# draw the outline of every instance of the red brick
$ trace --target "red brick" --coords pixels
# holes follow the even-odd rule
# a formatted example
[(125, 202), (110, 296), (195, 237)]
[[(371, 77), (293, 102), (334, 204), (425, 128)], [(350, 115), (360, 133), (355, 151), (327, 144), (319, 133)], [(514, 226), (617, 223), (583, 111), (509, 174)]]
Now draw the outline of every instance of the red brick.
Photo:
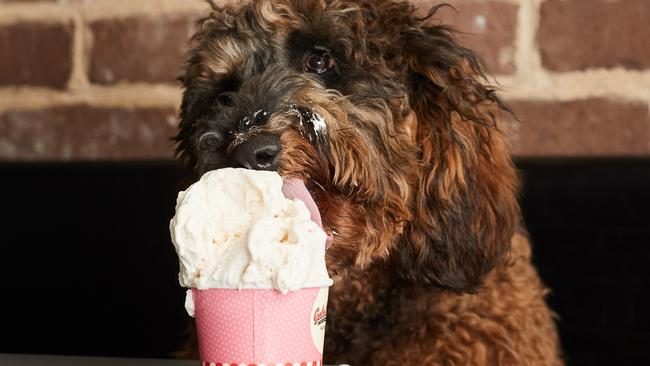
[(635, 156), (650, 155), (650, 116), (647, 104), (622, 102), (603, 99), (588, 99), (584, 100), (561, 102), (537, 101), (521, 101), (510, 103), (521, 122), (517, 127), (518, 131), (513, 142), (515, 154), (521, 156)]
[(0, 85), (23, 85), (44, 86), (62, 89), (67, 85), (72, 69), (72, 54), (74, 27), (72, 23), (60, 23), (48, 24), (26, 22), (0, 25)]
[(173, 108), (146, 108), (140, 109), (118, 108), (100, 108), (80, 105), (39, 110), (23, 111), (10, 111), (0, 114), (0, 160), (10, 161), (77, 160), (117, 160), (168, 159), (172, 157), (173, 145), (170, 139), (175, 133), (176, 114)]
[(647, 23), (650, 18), (650, 2), (646, 0), (629, 0), (623, 1), (601, 0), (574, 0), (570, 1), (548, 0), (542, 3), (539, 30), (537, 37), (544, 67), (554, 71), (584, 70), (590, 68), (608, 68), (620, 66), (632, 69), (641, 69), (650, 67), (650, 28)]
[[(512, 74), (515, 70), (514, 59), (518, 6), (509, 2), (501, 1), (490, 1), (480, 2), (461, 0), (443, 1), (453, 6), (456, 10), (446, 7), (440, 9), (434, 18), (441, 20), (442, 24), (450, 25), (464, 33), (460, 37), (461, 42), (468, 47), (477, 51), (490, 72), (500, 74)], [(437, 0), (420, 0), (414, 2), (424, 13), (434, 5), (442, 3)]]
[(106, 19), (93, 22), (89, 25), (93, 35), (93, 44), (90, 62), (90, 80), (95, 83), (110, 84), (123, 80), (138, 82), (173, 82), (180, 72), (192, 32), (194, 28), (192, 21), (186, 17), (168, 18), (154, 18), (131, 17), (124, 19)]

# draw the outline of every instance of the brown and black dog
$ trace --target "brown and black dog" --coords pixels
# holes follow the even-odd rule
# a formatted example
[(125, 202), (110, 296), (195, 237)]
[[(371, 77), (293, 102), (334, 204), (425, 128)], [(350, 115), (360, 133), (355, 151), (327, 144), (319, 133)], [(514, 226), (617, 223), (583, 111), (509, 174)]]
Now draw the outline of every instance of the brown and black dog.
[(220, 6), (211, 1), (212, 12), (202, 20), (200, 30), (194, 37), (182, 81), (184, 88), (180, 127), (177, 137), (179, 157), (193, 169), (196, 177), (209, 170), (230, 166), (279, 171), (282, 176), (304, 178), (320, 209), (325, 228), (335, 236), (326, 258), (334, 283), (330, 295), (324, 362), (371, 365), (562, 365), (553, 314), (543, 300), (547, 292), (531, 263), (531, 253), (517, 202), (518, 178), (509, 153), (502, 116), (508, 110), (487, 82), (475, 53), (456, 42), (454, 31), (433, 21), (438, 6), (421, 18), (408, 2), (376, 0), (349, 1), (259, 0)]

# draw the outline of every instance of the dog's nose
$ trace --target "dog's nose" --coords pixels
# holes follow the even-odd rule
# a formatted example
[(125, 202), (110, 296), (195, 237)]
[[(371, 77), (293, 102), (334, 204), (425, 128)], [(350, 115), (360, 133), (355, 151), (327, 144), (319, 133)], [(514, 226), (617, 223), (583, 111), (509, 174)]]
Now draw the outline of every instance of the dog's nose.
[(240, 167), (257, 170), (276, 170), (278, 166), (278, 159), (281, 149), (281, 143), (278, 136), (270, 134), (259, 134), (252, 137), (234, 148), (231, 154), (231, 162), (234, 167)]

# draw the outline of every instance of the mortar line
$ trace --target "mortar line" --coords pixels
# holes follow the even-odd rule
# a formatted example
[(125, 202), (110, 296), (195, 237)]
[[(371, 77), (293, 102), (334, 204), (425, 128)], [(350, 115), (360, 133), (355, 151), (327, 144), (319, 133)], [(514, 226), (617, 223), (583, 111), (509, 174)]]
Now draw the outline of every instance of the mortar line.
[(145, 108), (149, 107), (179, 108), (182, 93), (180, 88), (167, 84), (132, 84), (126, 85), (122, 84), (115, 86), (103, 86), (91, 85), (81, 90), (66, 90), (62, 91), (39, 87), (0, 87), (0, 113), (12, 110), (34, 110), (61, 106), (84, 105), (99, 107)]
[(543, 77), (543, 70), (539, 61), (536, 40), (536, 34), (539, 20), (538, 7), (538, 2), (535, 0), (521, 0), (517, 20), (517, 27), (515, 41), (516, 52), (515, 57), (516, 72), (515, 76), (521, 84), (535, 84), (539, 82), (539, 79)]
[(183, 15), (201, 15), (206, 13), (210, 7), (207, 1), (199, 0), (151, 0), (147, 1), (119, 0), (96, 0), (92, 2), (87, 2), (80, 0), (74, 0), (84, 14), (88, 22), (104, 19), (113, 19), (126, 18), (134, 16), (144, 16), (149, 17)]
[(71, 77), (68, 84), (68, 89), (75, 91), (76, 90), (81, 90), (87, 88), (90, 84), (87, 76), (86, 65), (87, 54), (85, 45), (86, 25), (84, 21), (83, 16), (76, 5), (73, 9), (74, 15), (75, 32), (74, 37), (72, 54), (73, 66)]
[(33, 3), (20, 3), (16, 4), (12, 3), (8, 4), (0, 3), (0, 25), (6, 25), (27, 22), (32, 22), (46, 24), (64, 23), (73, 20), (74, 16), (69, 7), (60, 4), (40, 3)]
[(613, 69), (597, 69), (559, 73), (546, 73), (544, 83), (521, 83), (519, 78), (515, 76), (501, 76), (496, 78), (500, 83), (502, 95), (510, 100), (515, 99), (522, 100), (529, 99), (558, 101), (593, 98), (602, 98), (617, 99), (636, 102), (650, 100), (650, 71), (638, 71), (617, 68)]

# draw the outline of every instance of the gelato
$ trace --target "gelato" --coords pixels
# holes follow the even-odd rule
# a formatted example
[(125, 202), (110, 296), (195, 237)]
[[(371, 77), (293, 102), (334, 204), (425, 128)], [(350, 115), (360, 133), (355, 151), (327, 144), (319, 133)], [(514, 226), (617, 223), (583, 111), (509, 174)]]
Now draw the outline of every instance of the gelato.
[(315, 221), (320, 222), (320, 217), (314, 217), (313, 202), (307, 202), (310, 208), (299, 197), (291, 199), (285, 197), (282, 191), (306, 191), (302, 182), (293, 180), (288, 186), (276, 172), (228, 168), (207, 172), (200, 180), (178, 195), (175, 215), (170, 223), (171, 237), (180, 261), (179, 281), (183, 287), (200, 289), (217, 288), (235, 288), (275, 289), (283, 293), (307, 287), (317, 287), (330, 286), (332, 282), (325, 267), (325, 244), (327, 236)]

